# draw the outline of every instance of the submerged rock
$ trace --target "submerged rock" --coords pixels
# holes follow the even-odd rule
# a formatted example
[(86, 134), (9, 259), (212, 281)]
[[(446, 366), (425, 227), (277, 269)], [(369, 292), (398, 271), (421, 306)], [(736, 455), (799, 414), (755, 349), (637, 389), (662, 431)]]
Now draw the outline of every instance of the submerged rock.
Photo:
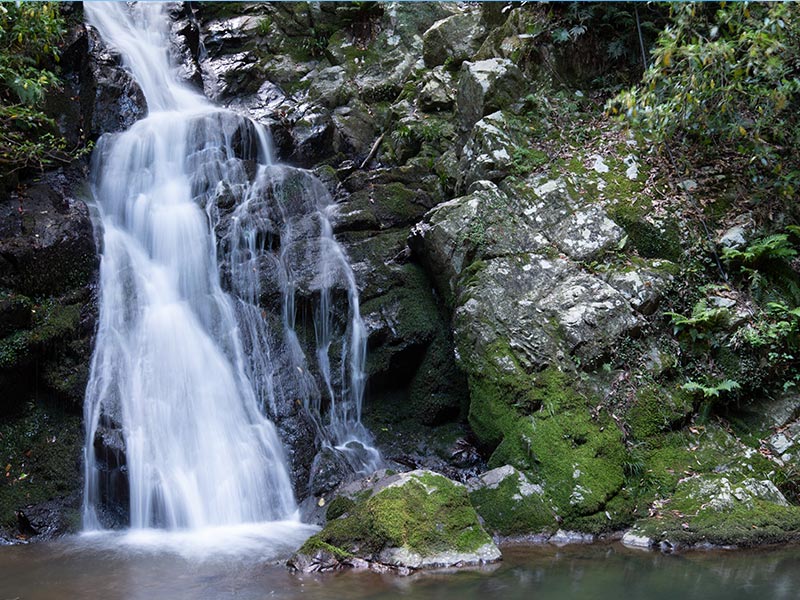
[(328, 509), (328, 522), (324, 529), (309, 539), (288, 562), (289, 567), (304, 572), (325, 571), (350, 567), (365, 566), (379, 570), (389, 568), (403, 572), (425, 568), (476, 565), (500, 560), (500, 552), (480, 524), (477, 515), (470, 504), (466, 487), (430, 471), (419, 470), (395, 475), (380, 472), (367, 479), (355, 482), (340, 490)]

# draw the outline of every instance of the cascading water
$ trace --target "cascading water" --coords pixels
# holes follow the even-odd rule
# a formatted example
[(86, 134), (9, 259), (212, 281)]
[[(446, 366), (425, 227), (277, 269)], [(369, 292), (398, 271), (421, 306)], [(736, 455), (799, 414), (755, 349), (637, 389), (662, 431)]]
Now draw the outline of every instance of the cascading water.
[[(85, 528), (101, 527), (100, 508), (112, 495), (127, 496), (132, 528), (188, 529), (295, 518), (296, 506), (281, 442), (266, 413), (275, 414), (279, 404), (300, 399), (317, 423), (320, 442), (341, 448), (356, 472), (377, 468), (381, 460), (359, 418), (364, 389), (365, 335), (354, 277), (345, 255), (332, 234), (328, 216), (332, 201), (319, 182), (304, 171), (273, 165), (266, 131), (246, 118), (215, 107), (176, 80), (168, 63), (168, 21), (163, 4), (85, 3), (86, 16), (105, 41), (119, 51), (147, 100), (149, 115), (121, 134), (103, 136), (93, 155), (93, 187), (102, 239), (100, 320), (85, 405), (86, 436)], [(315, 361), (309, 361), (297, 332), (295, 296), (301, 285), (314, 301)], [(260, 305), (266, 282), (277, 287), (282, 306), (277, 324)], [(338, 326), (332, 296), (339, 288), (346, 291), (348, 313), (344, 327)], [(329, 350), (340, 336), (339, 373), (334, 375)], [(127, 477), (127, 487), (109, 479), (109, 464)], [(114, 435), (120, 454), (100, 465)], [(225, 292), (219, 276), (222, 264), (227, 265)], [(299, 282), (301, 266), (307, 275)]]

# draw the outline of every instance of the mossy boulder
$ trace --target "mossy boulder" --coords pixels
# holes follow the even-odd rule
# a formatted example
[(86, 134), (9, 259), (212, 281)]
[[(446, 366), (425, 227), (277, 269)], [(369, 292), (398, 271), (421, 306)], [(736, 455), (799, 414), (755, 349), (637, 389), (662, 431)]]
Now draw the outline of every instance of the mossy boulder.
[(513, 172), (520, 149), (527, 145), (529, 134), (528, 128), (508, 112), (496, 111), (480, 119), (474, 126), (463, 150), (459, 165), (459, 178), (457, 190), (465, 191), (475, 181), (486, 180), (498, 182)]
[(461, 65), (456, 103), (459, 120), (463, 130), (468, 131), (485, 115), (508, 107), (524, 93), (527, 84), (519, 68), (511, 60), (494, 58), (474, 62), (466, 61)]
[(552, 533), (558, 529), (558, 524), (555, 518), (556, 510), (547, 500), (542, 486), (530, 482), (524, 473), (509, 465), (490, 470), (469, 481), (467, 485), (470, 492), (470, 500), (489, 531), (502, 536), (527, 535), (540, 532)]
[(338, 205), (334, 221), (335, 231), (360, 230), (380, 230), (414, 223), (427, 211), (424, 195), (416, 190), (410, 189), (398, 181), (385, 184), (372, 184), (363, 189), (352, 194), (347, 201)]
[(288, 563), (291, 568), (307, 572), (363, 565), (408, 570), (423, 568), (459, 566), (492, 562), (500, 559), (500, 553), (480, 523), (464, 486), (431, 471), (420, 470), (381, 477), (377, 474), (374, 478), (351, 484), (340, 493), (352, 501), (335, 500), (335, 509), (328, 514), (333, 517), (322, 530), (307, 540)]
[(652, 545), (659, 544), (669, 549), (684, 546), (749, 546), (800, 541), (800, 507), (790, 505), (772, 481), (766, 479), (733, 477), (720, 474), (706, 474), (686, 478), (679, 482), (674, 494), (659, 512), (659, 518), (639, 522), (633, 529), (639, 536), (649, 539)]
[(86, 204), (74, 196), (74, 189), (78, 184), (63, 173), (48, 173), (45, 177), (18, 192), (12, 202), (0, 202), (0, 287), (5, 287), (28, 296), (58, 296), (75, 288), (87, 285), (97, 273), (98, 261), (91, 221)]
[(454, 15), (436, 22), (423, 34), (423, 57), (426, 67), (431, 68), (448, 63), (457, 68), (463, 61), (471, 58), (479, 48), (486, 34), (485, 26), (477, 12), (455, 14)]
[(660, 432), (668, 430), (692, 414), (694, 407), (693, 398), (689, 393), (681, 389), (670, 390), (653, 384), (643, 385), (636, 390), (631, 406), (627, 409), (626, 420), (630, 429), (631, 437), (636, 440), (645, 440)]

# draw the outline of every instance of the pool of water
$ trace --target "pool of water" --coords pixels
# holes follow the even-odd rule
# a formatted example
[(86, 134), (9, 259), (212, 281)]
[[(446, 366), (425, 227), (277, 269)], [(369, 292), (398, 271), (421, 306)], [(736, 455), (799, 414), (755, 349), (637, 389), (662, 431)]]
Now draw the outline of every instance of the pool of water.
[(518, 547), (504, 547), (504, 560), (499, 564), (479, 569), (447, 573), (425, 573), (404, 577), (363, 572), (342, 572), (318, 575), (295, 575), (282, 566), (297, 536), (304, 534), (288, 526), (256, 534), (232, 536), (215, 552), (212, 535), (199, 539), (162, 538), (158, 536), (82, 536), (45, 544), (0, 548), (0, 600), (187, 599), (382, 599), (386, 598), (479, 600), (499, 599), (685, 600), (796, 599), (800, 593), (800, 549), (793, 547), (757, 551), (701, 552), (670, 556), (627, 549), (619, 545)]

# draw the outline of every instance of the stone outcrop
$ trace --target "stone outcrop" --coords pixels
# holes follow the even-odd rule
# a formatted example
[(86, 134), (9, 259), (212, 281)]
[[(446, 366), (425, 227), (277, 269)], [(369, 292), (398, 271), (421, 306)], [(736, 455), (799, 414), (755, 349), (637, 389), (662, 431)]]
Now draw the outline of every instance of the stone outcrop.
[(464, 486), (431, 471), (418, 470), (394, 475), (379, 472), (367, 479), (354, 482), (339, 490), (327, 507), (328, 524), (321, 531), (310, 538), (289, 561), (289, 567), (302, 572), (321, 572), (350, 567), (371, 568), (378, 571), (390, 570), (405, 573), (418, 569), (478, 565), (499, 560), (500, 552), (480, 523)]

